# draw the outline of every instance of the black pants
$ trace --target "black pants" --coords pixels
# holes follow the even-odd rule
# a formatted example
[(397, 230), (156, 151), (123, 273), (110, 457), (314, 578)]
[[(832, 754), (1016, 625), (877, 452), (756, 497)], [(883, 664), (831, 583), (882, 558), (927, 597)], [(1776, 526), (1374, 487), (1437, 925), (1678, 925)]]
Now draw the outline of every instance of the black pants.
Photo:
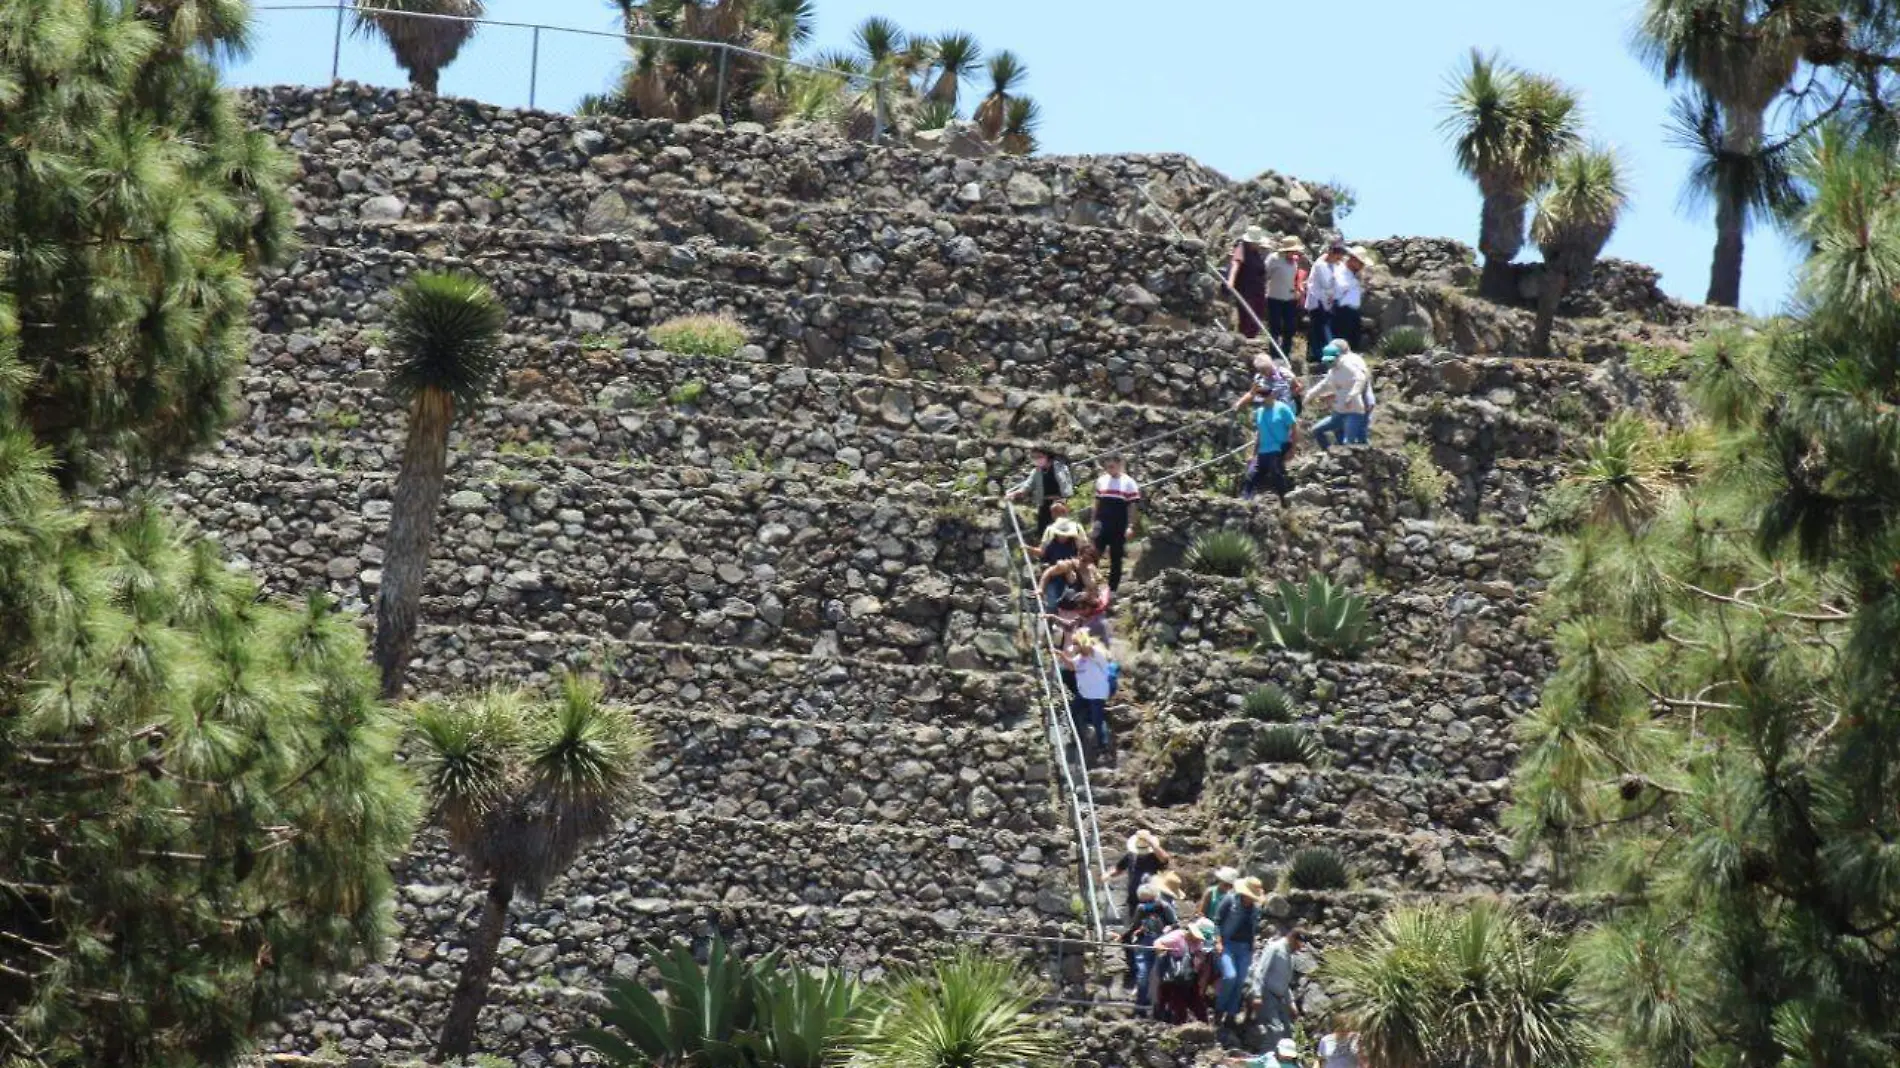
[(1362, 327), (1361, 309), (1342, 305), (1334, 308), (1332, 327), (1333, 337), (1346, 341), (1353, 352), (1361, 351)]
[(1277, 344), (1281, 353), (1290, 360), (1298, 321), (1298, 307), (1294, 300), (1281, 300), (1267, 299), (1266, 304), (1266, 319), (1269, 333)]
[(1035, 528), (1033, 536), (1033, 544), (1040, 544), (1040, 540), (1043, 534), (1053, 521), (1051, 512), (1053, 505), (1057, 501), (1053, 498), (1046, 498), (1038, 507)]
[(1097, 524), (1092, 540), (1097, 550), (1107, 556), (1109, 561), (1108, 585), (1111, 591), (1117, 590), (1123, 571), (1127, 530), (1126, 526), (1111, 529), (1102, 524)]
[(1237, 313), (1241, 336), (1251, 339), (1258, 335), (1262, 325), (1267, 323), (1270, 312), (1270, 303), (1263, 294), (1243, 294), (1239, 301)]
[(1308, 309), (1307, 350), (1308, 361), (1319, 361), (1324, 347), (1334, 339), (1332, 310), (1322, 306)]
[(1293, 486), (1285, 468), (1286, 453), (1284, 449), (1277, 452), (1259, 454), (1247, 487), (1247, 494), (1250, 498), (1264, 488), (1273, 492), (1282, 502)]

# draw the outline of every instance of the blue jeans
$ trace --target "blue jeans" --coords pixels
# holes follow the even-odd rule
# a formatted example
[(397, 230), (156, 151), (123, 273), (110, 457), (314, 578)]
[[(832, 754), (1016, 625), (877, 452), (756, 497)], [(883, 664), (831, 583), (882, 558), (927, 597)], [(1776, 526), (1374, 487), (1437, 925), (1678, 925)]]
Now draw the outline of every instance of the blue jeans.
[(1135, 1003), (1138, 1008), (1147, 1008), (1150, 1004), (1150, 977), (1155, 961), (1155, 951), (1144, 942), (1132, 951), (1134, 968)]
[(1109, 734), (1106, 716), (1106, 701), (1101, 699), (1078, 698), (1077, 699), (1081, 711), (1086, 720), (1086, 725), (1093, 729), (1099, 747), (1106, 748), (1109, 743)]
[(1321, 449), (1329, 448), (1336, 441), (1341, 444), (1366, 444), (1368, 439), (1368, 416), (1363, 413), (1344, 413), (1336, 412), (1317, 422), (1312, 429), (1312, 436)]
[(1045, 590), (1043, 598), (1044, 611), (1055, 612), (1068, 591), (1066, 580), (1058, 577), (1050, 580)]
[(1228, 943), (1224, 946), (1220, 964), (1221, 978), (1217, 998), (1216, 1011), (1222, 1015), (1236, 1015), (1241, 1012), (1244, 986), (1252, 964), (1253, 946), (1249, 943)]

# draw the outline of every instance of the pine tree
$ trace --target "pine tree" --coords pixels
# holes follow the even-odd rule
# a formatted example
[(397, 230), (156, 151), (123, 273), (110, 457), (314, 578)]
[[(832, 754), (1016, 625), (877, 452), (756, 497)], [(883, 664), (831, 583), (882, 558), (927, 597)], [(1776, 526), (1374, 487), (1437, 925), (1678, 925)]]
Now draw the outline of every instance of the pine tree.
[(179, 457), (217, 431), (250, 297), (244, 268), (280, 251), (284, 201), (275, 157), (218, 88), (210, 53), (243, 42), (245, 6), (232, 0), (21, 0), (0, 7), (0, 755), (0, 1064), (119, 1067), (231, 1064), (265, 1025), (335, 972), (368, 960), (387, 929), (391, 861), (406, 844), (417, 795), (394, 761), (395, 730), (380, 706), (360, 632), (319, 599), (296, 609), (263, 602), (255, 582), (227, 568), (216, 545), (138, 501), (109, 515), (79, 509), (62, 492), (93, 472), (138, 471)]
[(55, 475), (66, 488), (106, 473), (104, 458), (140, 471), (171, 461), (212, 440), (228, 414), (229, 380), (242, 361), (250, 291), (246, 269), (283, 254), (290, 210), (280, 184), (286, 167), (265, 133), (248, 130), (233, 99), (219, 87), (211, 55), (243, 47), (245, 5), (227, 0), (86, 3), (79, 0), (17, 0), (0, 8), (0, 274), (17, 316), (19, 361), (29, 372), (22, 415), (37, 441), (53, 450)]
[(1808, 206), (1794, 224), (1814, 251), (1803, 272), (1800, 313), (1753, 335), (1711, 338), (1699, 351), (1690, 385), (1703, 425), (1635, 440), (1624, 423), (1586, 493), (1641, 506), (1605, 508), (1569, 541), (1552, 599), (1562, 666), (1527, 722), (1512, 820), (1527, 845), (1553, 848), (1578, 888), (1610, 893), (1603, 920), (1581, 945), (1587, 980), (1618, 1048), (1613, 1062), (1631, 1065), (1831, 1066), (1869, 1068), (1900, 1063), (1900, 786), (1900, 304), (1900, 207), (1892, 196), (1900, 171), (1892, 150), (1832, 129), (1815, 138), (1797, 172)]

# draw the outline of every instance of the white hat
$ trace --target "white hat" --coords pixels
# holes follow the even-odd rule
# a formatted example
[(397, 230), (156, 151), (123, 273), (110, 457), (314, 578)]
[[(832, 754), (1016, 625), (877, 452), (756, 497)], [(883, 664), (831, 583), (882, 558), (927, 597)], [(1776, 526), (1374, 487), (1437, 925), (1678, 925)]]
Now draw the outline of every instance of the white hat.
[(1217, 883), (1233, 884), (1239, 880), (1240, 876), (1239, 870), (1231, 866), (1223, 866), (1215, 870), (1213, 877)]
[(1128, 839), (1128, 852), (1139, 854), (1152, 852), (1159, 844), (1158, 839), (1149, 831), (1143, 830), (1137, 832)]
[(1243, 243), (1259, 246), (1266, 246), (1270, 241), (1270, 235), (1262, 228), (1254, 224), (1246, 229), (1241, 238)]
[(1276, 1056), (1285, 1059), (1297, 1058), (1298, 1052), (1297, 1044), (1290, 1038), (1281, 1038), (1278, 1043), (1276, 1049)]

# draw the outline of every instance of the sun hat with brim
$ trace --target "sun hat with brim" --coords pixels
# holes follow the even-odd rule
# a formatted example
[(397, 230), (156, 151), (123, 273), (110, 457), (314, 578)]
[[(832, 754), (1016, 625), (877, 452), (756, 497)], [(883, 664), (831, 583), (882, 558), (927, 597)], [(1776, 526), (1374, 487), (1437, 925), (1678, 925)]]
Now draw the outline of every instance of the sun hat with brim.
[(1278, 1041), (1275, 1053), (1278, 1058), (1297, 1058), (1298, 1050), (1296, 1042), (1289, 1038), (1283, 1038)]
[(1235, 885), (1235, 892), (1255, 902), (1266, 898), (1266, 892), (1260, 880), (1256, 877), (1250, 877), (1245, 879), (1237, 881)]
[(1140, 831), (1128, 838), (1128, 852), (1133, 853), (1144, 853), (1151, 852), (1160, 845), (1159, 841), (1152, 833), (1145, 831)]
[(1219, 868), (1212, 874), (1216, 883), (1233, 884), (1241, 877), (1238, 869), (1229, 866)]
[(1368, 264), (1373, 263), (1373, 258), (1371, 252), (1363, 246), (1353, 246), (1348, 251), (1348, 256)]
[(1151, 881), (1169, 895), (1178, 897), (1182, 891), (1181, 878), (1177, 872), (1169, 871), (1158, 874)]
[(1290, 237), (1283, 240), (1276, 250), (1282, 254), (1291, 253), (1306, 254), (1305, 244), (1298, 237)]
[(1249, 226), (1242, 234), (1241, 241), (1247, 244), (1259, 246), (1265, 246), (1270, 243), (1270, 236), (1267, 231), (1258, 226)]
[(1050, 525), (1048, 533), (1051, 537), (1059, 539), (1066, 538), (1080, 539), (1083, 535), (1083, 531), (1079, 523), (1073, 519), (1065, 516), (1058, 518)]

